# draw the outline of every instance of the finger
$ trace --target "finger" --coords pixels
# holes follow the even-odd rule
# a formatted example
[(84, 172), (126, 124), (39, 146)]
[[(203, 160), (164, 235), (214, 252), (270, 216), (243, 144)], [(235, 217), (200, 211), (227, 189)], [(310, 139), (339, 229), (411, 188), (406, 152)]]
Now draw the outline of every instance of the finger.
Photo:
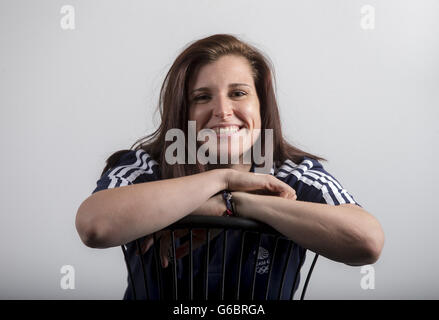
[(279, 195), (282, 197), (288, 199), (294, 200), (296, 198), (296, 194), (294, 189), (290, 189), (292, 190), (286, 190), (281, 194)]
[(163, 268), (167, 268), (169, 264), (169, 260), (167, 252), (163, 257), (162, 255), (162, 266)]
[(136, 248), (135, 254), (139, 256), (141, 251), (142, 255), (145, 251), (144, 249), (145, 247), (145, 243), (149, 241), (150, 238), (151, 240), (152, 235), (147, 235), (144, 240), (141, 240), (140, 247), (140, 253), (139, 250), (139, 248)]
[(169, 247), (168, 245), (167, 236), (163, 236), (160, 242), (160, 258), (161, 264), (163, 268), (166, 268), (167, 266), (168, 261), (167, 260)]
[(160, 257), (161, 265), (163, 268), (167, 268), (169, 263), (168, 256), (168, 250), (166, 250), (160, 254)]
[(152, 238), (150, 238), (146, 240), (145, 241), (142, 246), (142, 254), (146, 253), (152, 245), (154, 242), (154, 238), (150, 237)]
[(292, 189), (292, 193), (290, 197), (291, 199), (296, 200), (297, 198), (297, 197), (296, 193), (294, 189)]
[(279, 194), (288, 195), (293, 193), (295, 191), (289, 185), (284, 182), (273, 176), (270, 176), (270, 180), (268, 184), (268, 188), (273, 191), (278, 193)]
[(169, 263), (168, 254), (170, 247), (171, 240), (170, 233), (169, 231), (162, 236), (160, 243), (160, 256), (163, 269), (167, 267)]
[(294, 199), (296, 193), (294, 189), (292, 187), (285, 183), (275, 178), (276, 182), (273, 183), (275, 183), (274, 190), (277, 188), (279, 188), (279, 196), (288, 199)]
[[(157, 232), (147, 235), (143, 241), (142, 242), (140, 246), (142, 254), (143, 254), (146, 252), (147, 252), (154, 242), (154, 236), (156, 240), (160, 239), (160, 238), (163, 233), (163, 231), (157, 231)], [(138, 254), (138, 252), (135, 253)]]

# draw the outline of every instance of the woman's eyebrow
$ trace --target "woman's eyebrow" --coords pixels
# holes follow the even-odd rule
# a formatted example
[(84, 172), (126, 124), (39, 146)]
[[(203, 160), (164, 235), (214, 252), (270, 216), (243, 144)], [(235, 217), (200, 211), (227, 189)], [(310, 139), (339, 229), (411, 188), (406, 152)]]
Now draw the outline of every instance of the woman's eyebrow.
[(233, 83), (228, 85), (230, 86), (228, 87), (235, 87), (242, 86), (246, 86), (251, 88), (252, 87), (248, 84), (244, 83)]
[[(250, 88), (252, 87), (248, 84), (244, 83), (233, 83), (228, 85), (230, 86), (228, 87), (232, 88), (240, 86), (246, 86)], [(208, 87), (202, 87), (192, 90), (190, 94), (192, 94), (197, 91), (207, 91), (211, 89)]]

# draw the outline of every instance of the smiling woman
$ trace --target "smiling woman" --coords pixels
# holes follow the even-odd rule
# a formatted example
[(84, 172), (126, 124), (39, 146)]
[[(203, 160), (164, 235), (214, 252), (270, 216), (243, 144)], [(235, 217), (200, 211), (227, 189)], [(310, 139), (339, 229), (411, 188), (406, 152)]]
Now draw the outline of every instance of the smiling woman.
[[(136, 264), (135, 255), (136, 251), (135, 240), (143, 240), (142, 253), (149, 268), (153, 268), (151, 246), (153, 240), (151, 234), (163, 229), (188, 215), (208, 215), (219, 216), (232, 213), (242, 217), (257, 220), (269, 225), (296, 243), (300, 249), (307, 248), (330, 259), (352, 265), (372, 264), (379, 258), (384, 242), (384, 234), (378, 221), (360, 205), (338, 180), (325, 170), (320, 161), (325, 159), (303, 151), (289, 144), (283, 137), (274, 89), (273, 71), (268, 59), (255, 48), (231, 35), (217, 34), (191, 43), (177, 57), (166, 76), (160, 92), (159, 107), (162, 120), (158, 130), (138, 141), (128, 150), (121, 150), (110, 156), (93, 193), (82, 203), (77, 212), (76, 225), (79, 235), (86, 245), (95, 248), (105, 248), (127, 244), (129, 261), (135, 271), (134, 278), (141, 282), (140, 270)], [(178, 147), (185, 151), (180, 161), (169, 161), (175, 142), (169, 138), (179, 131), (188, 133)], [(265, 260), (256, 281), (265, 275), (272, 245), (266, 238), (257, 250)], [(160, 254), (163, 267), (168, 267), (169, 236), (162, 232), (160, 239)], [(230, 237), (229, 261), (236, 261), (239, 237)], [(192, 156), (197, 146), (207, 152), (207, 162)], [(293, 263), (288, 266), (287, 278), (295, 274), (299, 263)], [(211, 263), (218, 261), (221, 252), (212, 251)], [(255, 174), (260, 167), (266, 167), (270, 163), (266, 174)], [(123, 298), (132, 299), (130, 283)], [(188, 266), (179, 264), (179, 275), (183, 274)], [(247, 247), (247, 259), (251, 259), (251, 250)], [(193, 259), (202, 259), (198, 250)], [(226, 162), (216, 161), (225, 155)], [(206, 130), (210, 133), (198, 139)], [(220, 236), (212, 240), (219, 244)], [(209, 284), (215, 286), (217, 282), (209, 280)]]

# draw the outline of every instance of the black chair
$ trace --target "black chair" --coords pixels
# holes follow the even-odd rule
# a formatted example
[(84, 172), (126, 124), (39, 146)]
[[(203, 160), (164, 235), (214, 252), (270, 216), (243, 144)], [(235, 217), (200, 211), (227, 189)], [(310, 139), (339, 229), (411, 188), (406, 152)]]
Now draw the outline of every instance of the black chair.
[[(160, 300), (170, 299), (175, 300), (195, 300), (199, 299), (206, 300), (224, 300), (226, 288), (225, 281), (225, 274), (228, 260), (228, 237), (237, 232), (240, 233), (240, 248), (235, 248), (239, 254), (238, 272), (231, 271), (227, 273), (233, 275), (233, 288), (226, 297), (233, 293), (234, 300), (247, 299), (254, 300), (256, 277), (256, 268), (258, 260), (258, 251), (252, 263), (252, 273), (244, 275), (251, 281), (249, 294), (244, 296), (241, 291), (241, 285), (243, 274), (244, 243), (247, 238), (259, 248), (262, 237), (270, 237), (274, 243), (267, 274), (264, 281), (265, 291), (263, 300), (280, 300), (284, 289), (287, 271), (292, 254), (300, 261), (296, 269), (289, 299), (293, 300), (295, 291), (298, 287), (298, 282), (305, 257), (306, 249), (300, 247), (271, 227), (258, 221), (235, 217), (222, 217), (189, 215), (164, 229), (170, 231), (171, 237), (171, 247), (170, 266), (165, 269), (161, 267), (159, 256), (159, 241), (156, 241), (156, 233), (153, 234), (154, 244), (148, 251), (152, 250), (150, 258), (154, 260), (155, 270), (147, 270), (145, 266), (144, 255), (136, 256), (138, 265), (142, 272), (146, 299), (150, 299), (148, 293), (152, 291), (151, 286), (155, 286)], [(214, 241), (216, 250), (220, 247), (222, 257), (219, 285), (215, 287), (216, 291), (213, 295), (209, 287), (209, 276), (210, 252)], [(206, 233), (206, 240), (203, 246), (203, 262), (198, 261), (203, 270), (196, 275), (198, 285), (194, 284), (194, 265), (193, 232), (202, 228)], [(179, 229), (188, 229), (186, 238), (189, 243), (189, 252), (186, 257), (177, 260), (175, 255), (177, 242), (174, 232)], [(132, 298), (138, 299), (139, 295), (134, 282), (134, 276), (132, 270), (133, 261), (131, 256), (131, 267), (129, 259), (128, 245), (121, 245), (124, 256), (132, 291)], [(311, 275), (319, 255), (315, 253), (300, 295), (300, 300), (304, 299)], [(287, 252), (286, 258), (277, 269), (283, 271), (276, 274), (278, 284), (274, 289), (273, 270), (273, 263), (277, 257), (285, 253)], [(182, 265), (178, 260), (186, 259), (186, 268), (188, 272), (184, 275), (184, 280), (178, 279), (179, 269)], [(131, 250), (140, 250), (141, 240), (137, 239), (131, 243)], [(147, 283), (147, 272), (154, 272), (154, 283)], [(221, 237), (217, 235), (215, 239), (211, 239), (211, 231), (221, 229)], [(271, 299), (268, 297), (271, 292)]]

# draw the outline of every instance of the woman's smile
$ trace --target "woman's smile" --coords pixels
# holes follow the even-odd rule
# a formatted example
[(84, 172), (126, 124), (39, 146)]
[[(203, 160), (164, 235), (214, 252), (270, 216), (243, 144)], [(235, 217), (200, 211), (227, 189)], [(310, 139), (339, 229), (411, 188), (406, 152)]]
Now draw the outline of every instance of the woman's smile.
[(218, 138), (239, 135), (243, 133), (244, 126), (236, 125), (232, 124), (232, 125), (223, 124), (219, 124), (209, 128), (210, 129), (214, 130)]

